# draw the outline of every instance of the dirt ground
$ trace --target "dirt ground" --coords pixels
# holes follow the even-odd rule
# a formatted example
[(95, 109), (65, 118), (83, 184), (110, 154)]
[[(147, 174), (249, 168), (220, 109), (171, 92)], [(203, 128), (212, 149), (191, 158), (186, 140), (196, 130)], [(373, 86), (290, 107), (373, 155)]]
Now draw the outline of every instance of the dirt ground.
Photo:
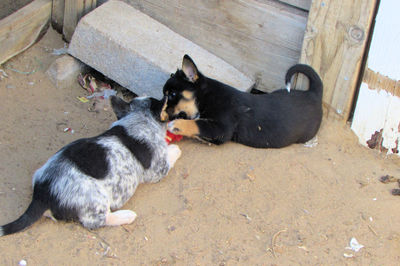
[[(318, 145), (312, 148), (296, 145), (281, 149), (255, 149), (232, 143), (221, 146), (209, 146), (187, 138), (178, 143), (183, 152), (175, 167), (160, 183), (140, 185), (136, 193), (124, 208), (136, 211), (139, 217), (132, 225), (88, 231), (76, 223), (55, 222), (44, 217), (31, 227), (20, 233), (0, 238), (0, 265), (17, 265), (22, 259), (31, 265), (269, 265), (398, 265), (400, 258), (400, 197), (392, 196), (390, 192), (397, 184), (381, 184), (378, 177), (389, 174), (400, 178), (400, 157), (387, 156), (361, 146), (348, 126), (324, 118), (318, 137)], [(54, 48), (63, 48), (62, 37), (50, 29), (42, 40), (22, 54), (14, 58), (1, 67), (9, 76), (0, 81), (0, 204), (1, 208), (0, 225), (11, 221), (23, 214), (31, 199), (31, 176), (48, 158), (64, 145), (78, 138), (98, 135), (116, 119), (111, 111), (88, 112), (89, 103), (81, 103), (76, 97), (85, 95), (85, 91), (77, 84), (69, 89), (56, 89), (44, 73), (57, 56), (51, 54)], [(363, 247), (357, 252), (346, 248), (353, 236)], [(63, 131), (67, 127), (73, 129), (74, 133)]]

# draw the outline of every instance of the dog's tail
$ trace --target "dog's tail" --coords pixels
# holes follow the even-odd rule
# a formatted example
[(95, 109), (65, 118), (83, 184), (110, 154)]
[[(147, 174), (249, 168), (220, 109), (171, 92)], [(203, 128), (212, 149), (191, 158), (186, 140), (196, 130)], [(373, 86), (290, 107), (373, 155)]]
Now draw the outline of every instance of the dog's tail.
[(323, 85), (322, 81), (318, 74), (317, 74), (313, 68), (308, 65), (302, 64), (297, 64), (288, 69), (285, 78), (285, 82), (287, 90), (290, 91), (291, 81), (292, 76), (297, 73), (301, 73), (305, 75), (306, 75), (309, 80), (309, 91), (313, 92), (320, 97), (322, 97)]
[(44, 203), (34, 198), (33, 199), (26, 211), (16, 220), (12, 222), (2, 226), (0, 226), (0, 236), (3, 236), (15, 233), (21, 231), (34, 223), (39, 219), (48, 208), (48, 206)]

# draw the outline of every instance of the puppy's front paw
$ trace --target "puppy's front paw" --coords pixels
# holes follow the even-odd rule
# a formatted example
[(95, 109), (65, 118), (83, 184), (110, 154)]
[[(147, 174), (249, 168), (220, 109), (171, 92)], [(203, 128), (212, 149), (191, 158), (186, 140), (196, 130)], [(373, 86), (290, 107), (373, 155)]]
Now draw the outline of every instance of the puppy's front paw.
[(199, 135), (199, 129), (195, 120), (176, 119), (168, 123), (168, 130), (172, 133), (181, 135), (189, 137), (193, 137), (197, 135)]

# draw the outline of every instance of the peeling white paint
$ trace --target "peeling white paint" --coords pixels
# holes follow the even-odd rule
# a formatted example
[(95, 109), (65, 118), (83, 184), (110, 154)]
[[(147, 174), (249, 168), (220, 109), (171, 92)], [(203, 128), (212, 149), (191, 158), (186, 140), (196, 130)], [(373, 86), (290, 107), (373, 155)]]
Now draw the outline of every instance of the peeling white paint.
[(375, 132), (383, 129), (382, 138), (383, 136), (383, 141), (382, 146), (388, 149), (388, 154), (393, 153), (392, 149), (397, 147), (397, 143), (400, 143), (400, 98), (391, 94), (384, 90), (380, 90), (380, 91), (368, 88), (368, 84), (362, 83), (360, 90), (356, 107), (351, 128), (359, 138), (360, 143), (367, 146), (367, 142)]
[[(359, 92), (358, 98), (351, 128), (359, 138), (360, 143), (368, 147), (367, 141), (371, 139), (372, 135), (382, 130), (382, 147), (388, 149), (388, 153), (396, 152), (399, 148), (400, 142), (400, 98), (384, 90), (379, 90), (376, 88), (369, 88), (367, 83), (362, 83)], [(374, 72), (387, 77), (395, 81), (400, 80), (400, 51), (399, 47), (400, 39), (400, 21), (398, 12), (400, 9), (400, 0), (381, 0), (378, 11), (370, 49), (369, 51), (367, 67)]]

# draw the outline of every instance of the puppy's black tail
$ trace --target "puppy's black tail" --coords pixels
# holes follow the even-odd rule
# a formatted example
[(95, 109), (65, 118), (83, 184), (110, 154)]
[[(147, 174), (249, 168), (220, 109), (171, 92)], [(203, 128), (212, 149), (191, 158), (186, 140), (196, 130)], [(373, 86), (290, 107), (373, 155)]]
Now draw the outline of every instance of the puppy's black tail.
[(308, 79), (310, 84), (309, 91), (314, 92), (317, 96), (322, 97), (323, 88), (323, 84), (321, 79), (314, 69), (308, 65), (302, 64), (297, 64), (289, 68), (289, 69), (286, 74), (285, 81), (288, 91), (290, 91), (291, 79), (293, 75), (297, 73), (301, 73), (307, 76)]
[(12, 222), (2, 226), (0, 226), (0, 236), (3, 236), (21, 231), (35, 222), (40, 219), (40, 218), (43, 214), (48, 208), (48, 206), (42, 202), (36, 199), (33, 199), (26, 211), (16, 220)]

